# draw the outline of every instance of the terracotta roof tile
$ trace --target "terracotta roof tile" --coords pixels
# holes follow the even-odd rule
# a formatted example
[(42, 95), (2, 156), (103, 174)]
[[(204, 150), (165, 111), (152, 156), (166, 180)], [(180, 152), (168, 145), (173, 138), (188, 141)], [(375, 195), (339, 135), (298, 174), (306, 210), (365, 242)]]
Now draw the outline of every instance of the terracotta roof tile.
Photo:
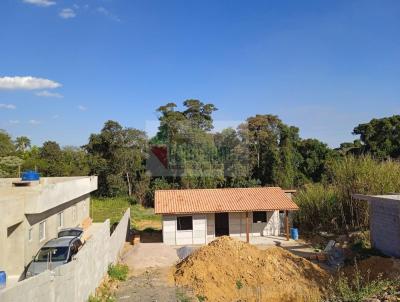
[(218, 212), (235, 212), (258, 211), (283, 210), (298, 210), (298, 206), (288, 197), (282, 189), (278, 187), (258, 187), (256, 188), (235, 188), (213, 189), (198, 189), (176, 190), (157, 190), (155, 193), (155, 214), (162, 214), (197, 213)]

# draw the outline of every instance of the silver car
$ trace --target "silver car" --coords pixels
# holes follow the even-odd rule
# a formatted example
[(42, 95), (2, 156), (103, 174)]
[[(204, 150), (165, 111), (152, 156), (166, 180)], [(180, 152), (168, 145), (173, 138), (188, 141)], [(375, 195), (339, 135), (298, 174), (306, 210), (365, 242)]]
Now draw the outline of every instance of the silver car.
[(82, 245), (81, 241), (78, 237), (72, 236), (68, 236), (66, 237), (56, 238), (49, 241), (41, 248), (32, 261), (29, 265), (26, 271), (25, 277), (28, 278), (41, 273), (47, 270), (52, 270), (55, 268), (71, 261), (74, 255), (76, 255)]

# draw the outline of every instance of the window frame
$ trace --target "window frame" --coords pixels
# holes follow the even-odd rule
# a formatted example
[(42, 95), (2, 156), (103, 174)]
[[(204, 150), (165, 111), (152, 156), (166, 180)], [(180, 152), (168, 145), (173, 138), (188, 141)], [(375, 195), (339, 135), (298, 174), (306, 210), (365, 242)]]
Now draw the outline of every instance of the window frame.
[(58, 213), (57, 216), (57, 225), (58, 229), (60, 229), (64, 227), (64, 211), (62, 211)]
[[(193, 231), (193, 216), (191, 215), (187, 215), (183, 216), (177, 216), (177, 220), (176, 221), (177, 225), (176, 227), (177, 231)], [(183, 227), (182, 222), (178, 221), (181, 220), (187, 219), (188, 220), (189, 217), (190, 219), (190, 226), (184, 226)], [(187, 222), (189, 221), (185, 221)]]
[(33, 238), (33, 227), (30, 227), (28, 230), (28, 242), (32, 242)]
[[(39, 233), (38, 231), (39, 238), (39, 242), (41, 242), (45, 240), (46, 240), (46, 220), (44, 220), (40, 222), (38, 228), (39, 226)], [(43, 229), (42, 234), (43, 235), (41, 238), (41, 225), (43, 225)]]
[[(267, 212), (265, 211), (254, 211), (253, 214), (253, 223), (267, 223)], [(257, 220), (256, 221), (255, 217), (260, 215), (264, 215), (264, 217), (261, 218), (263, 219), (258, 219), (260, 218), (259, 216)], [(258, 215), (255, 215), (256, 214)], [(265, 217), (265, 220), (264, 218)]]

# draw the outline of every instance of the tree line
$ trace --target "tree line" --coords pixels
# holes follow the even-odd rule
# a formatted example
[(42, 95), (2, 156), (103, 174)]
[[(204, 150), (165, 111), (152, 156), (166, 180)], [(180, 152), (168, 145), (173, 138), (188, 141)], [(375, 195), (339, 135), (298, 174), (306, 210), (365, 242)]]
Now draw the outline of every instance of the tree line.
[[(28, 137), (11, 138), (5, 131), (0, 131), (0, 177), (18, 176), (20, 170), (36, 169), (43, 176), (99, 175), (99, 189), (97, 194), (104, 196), (129, 195), (132, 199), (143, 204), (152, 205), (154, 190), (174, 188), (213, 188), (228, 187), (277, 186), (285, 188), (299, 188), (298, 201), (308, 213), (299, 212), (298, 220), (312, 224), (311, 214), (313, 210), (322, 213), (318, 200), (322, 200), (324, 207), (329, 203), (331, 190), (335, 190), (335, 205), (326, 210), (325, 218), (317, 221), (320, 227), (335, 226), (339, 227), (365, 225), (365, 207), (355, 206), (348, 192), (380, 193), (387, 189), (400, 190), (395, 181), (391, 186), (370, 186), (365, 179), (348, 179), (361, 165), (367, 170), (386, 172), (397, 168), (400, 155), (400, 115), (377, 119), (355, 126), (353, 133), (359, 137), (352, 142), (342, 143), (339, 148), (333, 149), (318, 139), (301, 139), (298, 127), (285, 124), (277, 115), (259, 114), (250, 117), (236, 128), (228, 128), (218, 132), (214, 131), (213, 113), (218, 110), (214, 104), (208, 104), (192, 99), (184, 101), (180, 110), (174, 102), (158, 107), (159, 127), (157, 133), (151, 138), (144, 131), (120, 125), (117, 121), (106, 121), (101, 131), (90, 136), (86, 145), (79, 147), (61, 147), (57, 142), (48, 141), (39, 147), (31, 145)], [(149, 164), (157, 154), (153, 150), (165, 150), (158, 158), (160, 167), (164, 163), (167, 174), (157, 173)], [(376, 184), (385, 175), (375, 176), (367, 180)], [(353, 185), (350, 189), (344, 185), (344, 179)], [(386, 176), (395, 179), (400, 177), (394, 173)], [(320, 191), (325, 194), (312, 197)], [(334, 215), (340, 218), (333, 221)]]

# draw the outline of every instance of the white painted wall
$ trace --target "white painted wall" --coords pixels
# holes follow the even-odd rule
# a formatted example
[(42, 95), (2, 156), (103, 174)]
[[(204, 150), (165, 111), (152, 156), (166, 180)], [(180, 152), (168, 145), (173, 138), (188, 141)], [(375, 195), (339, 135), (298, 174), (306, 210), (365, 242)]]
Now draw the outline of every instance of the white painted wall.
[[(209, 213), (207, 214), (198, 214), (192, 215), (193, 219), (193, 230), (179, 231), (177, 229), (177, 215), (163, 215), (163, 243), (170, 245), (180, 245), (203, 244), (210, 242), (215, 239), (215, 213)], [(250, 237), (271, 236), (280, 236), (280, 224), (279, 211), (275, 211), (271, 212), (267, 212), (267, 223), (253, 223), (253, 213), (249, 212), (250, 233)], [(246, 237), (246, 213), (229, 213), (229, 229), (231, 237), (242, 239)], [(183, 216), (190, 216), (188, 215), (180, 215)]]

